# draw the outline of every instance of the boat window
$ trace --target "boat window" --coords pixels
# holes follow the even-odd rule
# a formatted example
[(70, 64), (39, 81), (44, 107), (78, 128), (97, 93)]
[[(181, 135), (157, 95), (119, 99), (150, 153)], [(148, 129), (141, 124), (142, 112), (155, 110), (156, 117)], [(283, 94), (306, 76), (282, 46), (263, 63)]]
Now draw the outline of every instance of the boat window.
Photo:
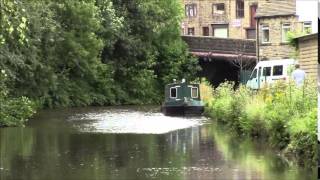
[(281, 65), (277, 65), (279, 66), (274, 66), (273, 69), (273, 76), (279, 76), (283, 75), (283, 66)]
[(173, 87), (171, 87), (170, 90), (170, 98), (177, 98), (177, 88)]
[(196, 87), (192, 87), (191, 90), (191, 98), (198, 98), (198, 88)]

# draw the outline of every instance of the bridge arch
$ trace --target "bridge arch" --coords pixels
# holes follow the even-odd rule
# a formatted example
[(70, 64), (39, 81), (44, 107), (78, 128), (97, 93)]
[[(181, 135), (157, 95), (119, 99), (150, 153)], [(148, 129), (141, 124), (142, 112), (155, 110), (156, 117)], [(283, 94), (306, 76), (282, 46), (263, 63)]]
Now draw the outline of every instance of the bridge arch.
[(237, 85), (241, 81), (244, 74), (249, 71), (253, 68), (257, 61), (256, 52), (256, 41), (254, 40), (233, 39), (227, 38), (220, 38), (197, 36), (182, 36), (182, 38), (187, 44), (191, 53), (199, 59), (199, 63), (203, 69), (199, 74), (200, 77), (206, 77), (210, 81), (213, 86), (217, 87), (221, 82), (227, 81), (234, 81)]

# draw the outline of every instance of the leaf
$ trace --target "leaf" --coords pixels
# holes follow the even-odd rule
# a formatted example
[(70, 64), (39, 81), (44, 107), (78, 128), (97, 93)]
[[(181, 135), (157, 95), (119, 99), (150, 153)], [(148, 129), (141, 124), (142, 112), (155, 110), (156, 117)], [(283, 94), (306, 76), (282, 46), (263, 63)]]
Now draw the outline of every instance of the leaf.
[(21, 18), (23, 24), (25, 24), (27, 21), (28, 20), (24, 17)]

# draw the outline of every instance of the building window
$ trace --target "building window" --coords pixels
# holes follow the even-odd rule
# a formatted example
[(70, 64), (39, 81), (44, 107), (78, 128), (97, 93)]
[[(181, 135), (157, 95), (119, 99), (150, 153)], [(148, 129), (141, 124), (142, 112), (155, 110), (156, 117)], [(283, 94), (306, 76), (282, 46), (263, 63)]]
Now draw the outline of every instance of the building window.
[(218, 4), (213, 4), (213, 8), (212, 9), (213, 15), (221, 15), (225, 14), (225, 4), (224, 3), (220, 3)]
[(187, 36), (188, 35), (195, 35), (195, 29), (193, 28), (188, 28)]
[(186, 16), (189, 17), (196, 17), (197, 13), (197, 5), (195, 4), (187, 4), (185, 7)]
[(244, 0), (236, 0), (236, 18), (243, 18), (244, 16)]
[(228, 25), (226, 24), (215, 24), (213, 25), (212, 26), (213, 31), (213, 35), (214, 37), (223, 38), (228, 38)]
[(209, 36), (209, 27), (204, 27), (202, 28), (203, 30), (203, 36)]
[(267, 25), (262, 25), (262, 29), (261, 27), (262, 33), (262, 43), (266, 43), (270, 42), (269, 33), (269, 26)]
[(256, 39), (256, 29), (248, 29), (246, 30), (247, 38), (248, 39)]
[(308, 34), (310, 34), (312, 31), (312, 22), (310, 21), (306, 21), (308, 22), (304, 22), (303, 25), (303, 31)]
[(288, 33), (291, 29), (291, 27), (290, 23), (286, 23), (282, 24), (282, 42), (288, 42)]

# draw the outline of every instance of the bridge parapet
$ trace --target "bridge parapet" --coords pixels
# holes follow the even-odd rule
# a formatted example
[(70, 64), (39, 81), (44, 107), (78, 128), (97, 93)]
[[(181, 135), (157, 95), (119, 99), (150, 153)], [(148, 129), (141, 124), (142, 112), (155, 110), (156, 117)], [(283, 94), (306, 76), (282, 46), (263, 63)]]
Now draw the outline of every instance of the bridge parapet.
[(256, 60), (256, 41), (254, 40), (233, 39), (227, 38), (204, 37), (200, 36), (182, 36), (182, 39), (187, 43), (192, 54), (196, 55), (197, 56), (206, 56), (217, 57), (225, 59), (234, 59), (240, 56), (246, 59), (251, 60)]

